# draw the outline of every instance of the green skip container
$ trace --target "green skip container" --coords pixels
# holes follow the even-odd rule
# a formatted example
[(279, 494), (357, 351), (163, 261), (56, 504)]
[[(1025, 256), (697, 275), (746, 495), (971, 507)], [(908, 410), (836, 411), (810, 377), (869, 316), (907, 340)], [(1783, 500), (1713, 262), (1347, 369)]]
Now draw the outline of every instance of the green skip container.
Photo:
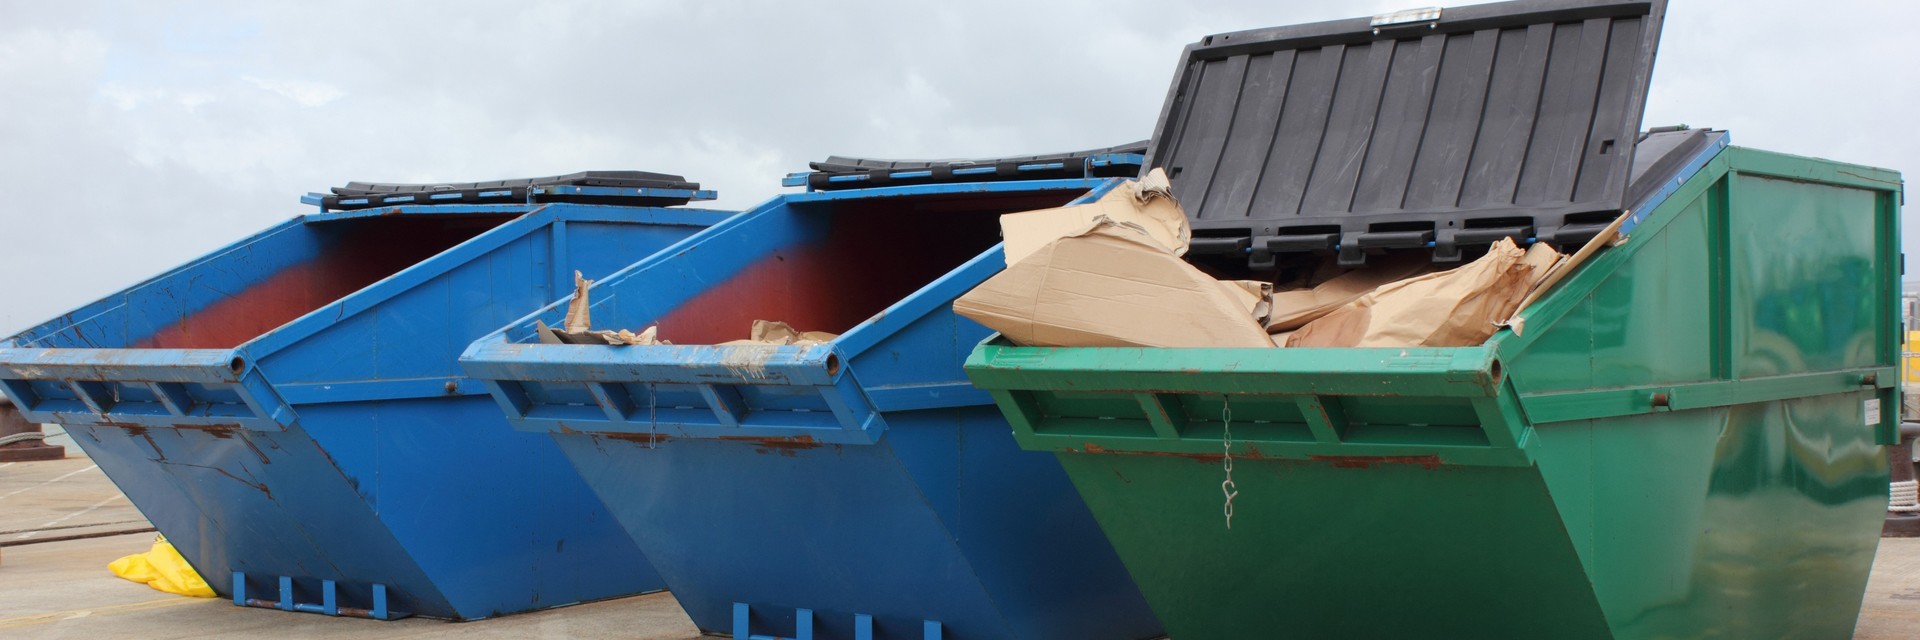
[[(1253, 270), (1310, 256), (1356, 266), (1382, 251), (1431, 251), (1442, 262), (1502, 236), (1576, 249), (1617, 218), (1625, 239), (1597, 252), (1521, 313), (1523, 332), (1503, 329), (1482, 346), (1452, 348), (1252, 349), (1033, 348), (990, 338), (965, 364), (973, 383), (992, 392), (1024, 449), (1054, 452), (1172, 638), (1850, 638), (1860, 608), (1888, 498), (1887, 445), (1896, 438), (1900, 175), (1889, 171), (1728, 146), (1724, 132), (1669, 130), (1636, 137), (1646, 81), (1598, 73), (1569, 151), (1540, 142), (1560, 127), (1547, 103), (1583, 49), (1558, 43), (1638, 45), (1649, 70), (1660, 3), (1524, 2), (1449, 9), (1405, 32), (1364, 19), (1212, 37), (1190, 48), (1147, 164), (1167, 168), (1196, 228), (1192, 262), (1219, 268), (1233, 261)], [(1546, 33), (1546, 91), (1479, 69), (1480, 122), (1458, 154), (1426, 157), (1401, 134), (1432, 141), (1459, 123), (1426, 116), (1417, 135), (1397, 113), (1443, 114), (1452, 84), (1476, 81), (1453, 61), (1499, 60)], [(1373, 150), (1356, 168), (1358, 185), (1399, 183), (1397, 198), (1362, 202), (1371, 190), (1350, 188), (1316, 209), (1318, 181), (1341, 179), (1339, 146), (1356, 137)], [(1325, 128), (1288, 127), (1307, 90), (1335, 95)], [(1356, 94), (1375, 111), (1364, 135), (1345, 130), (1338, 96)], [(1435, 83), (1401, 90), (1402, 68), (1444, 51)], [(1286, 56), (1292, 85), (1252, 84), (1277, 57)], [(1488, 132), (1532, 129), (1532, 137), (1488, 148)], [(1292, 206), (1262, 207), (1268, 189), (1291, 187)], [(1286, 227), (1289, 217), (1329, 237), (1323, 247)], [(1279, 123), (1272, 150), (1239, 148)], [(1538, 184), (1568, 157), (1581, 161), (1561, 181)], [(1428, 199), (1422, 171), (1454, 180)], [(1517, 163), (1497, 165), (1501, 147), (1529, 149)], [(1610, 71), (1635, 66), (1595, 44)], [(1415, 245), (1403, 235), (1422, 219), (1434, 223)], [(1236, 95), (1238, 102), (1210, 111), (1209, 93)], [(1267, 174), (1247, 188), (1244, 173)], [(1290, 170), (1314, 175), (1289, 184)], [(1476, 181), (1508, 181), (1505, 191)]]

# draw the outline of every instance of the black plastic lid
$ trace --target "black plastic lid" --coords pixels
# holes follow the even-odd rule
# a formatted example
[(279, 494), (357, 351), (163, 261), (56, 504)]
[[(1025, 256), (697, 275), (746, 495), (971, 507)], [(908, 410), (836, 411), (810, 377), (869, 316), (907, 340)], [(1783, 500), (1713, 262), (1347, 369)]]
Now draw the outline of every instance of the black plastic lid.
[(524, 203), (532, 200), (640, 206), (680, 206), (696, 199), (713, 199), (711, 194), (699, 191), (699, 184), (678, 175), (641, 171), (585, 171), (556, 176), (475, 182), (418, 184), (350, 182), (345, 187), (335, 187), (319, 199), (319, 204), (330, 211), (402, 205)]
[(924, 160), (889, 160), (831, 156), (824, 161), (809, 163), (813, 172), (805, 175), (805, 185), (814, 190), (829, 190), (940, 183), (1092, 177), (1129, 177), (1139, 174), (1139, 160), (1093, 163), (1088, 160), (1102, 156), (1140, 156), (1146, 153), (1148, 141), (1143, 141), (1097, 149), (1060, 153), (990, 158)]
[(1474, 229), (1523, 227), (1542, 241), (1565, 244), (1559, 229), (1615, 218), (1623, 205), (1666, 1), (1522, 0), (1214, 35), (1188, 47), (1157, 126), (1146, 165), (1165, 168), (1197, 231), (1217, 247), (1242, 238), (1257, 264), (1263, 252), (1339, 250), (1342, 264), (1359, 264), (1366, 249), (1432, 247), (1436, 261), (1459, 260), (1459, 247), (1501, 238)]

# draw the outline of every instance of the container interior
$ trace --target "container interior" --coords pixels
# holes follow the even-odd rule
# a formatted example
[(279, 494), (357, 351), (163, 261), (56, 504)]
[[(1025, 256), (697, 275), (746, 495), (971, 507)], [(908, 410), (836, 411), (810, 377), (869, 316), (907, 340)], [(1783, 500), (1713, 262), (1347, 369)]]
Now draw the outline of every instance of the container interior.
[(101, 301), (16, 338), (26, 346), (72, 348), (217, 349), (236, 347), (408, 268), (510, 220), (511, 216), (435, 216), (376, 217), (288, 225), (258, 236)]
[(828, 201), (790, 204), (795, 241), (762, 255), (727, 278), (686, 300), (657, 319), (661, 337), (677, 344), (714, 344), (748, 337), (753, 320), (781, 320), (799, 330), (844, 333), (999, 243), (998, 215), (1062, 205), (1085, 192), (1061, 190), (1008, 195), (953, 194), (939, 197)]

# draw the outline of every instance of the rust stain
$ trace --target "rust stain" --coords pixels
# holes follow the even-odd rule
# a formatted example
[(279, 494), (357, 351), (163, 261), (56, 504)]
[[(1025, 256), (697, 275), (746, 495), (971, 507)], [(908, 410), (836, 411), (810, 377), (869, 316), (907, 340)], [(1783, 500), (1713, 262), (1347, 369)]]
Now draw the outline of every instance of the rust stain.
[(776, 453), (785, 457), (795, 457), (798, 451), (804, 449), (813, 449), (825, 446), (809, 435), (782, 437), (723, 436), (716, 439), (723, 441), (752, 443), (760, 446), (755, 449), (756, 453), (765, 454)]
[[(1068, 448), (1066, 452), (1099, 454), (1183, 458), (1206, 464), (1218, 464), (1224, 460), (1224, 455), (1215, 453), (1194, 453), (1155, 451), (1133, 451), (1111, 450), (1094, 443), (1085, 443), (1082, 450), (1078, 451)], [(1239, 455), (1235, 458), (1260, 459), (1256, 452), (1250, 451), (1249, 454)]]
[(1379, 465), (1394, 464), (1404, 464), (1419, 465), (1428, 470), (1437, 469), (1443, 464), (1438, 456), (1432, 454), (1412, 456), (1338, 456), (1318, 455), (1310, 456), (1310, 461), (1321, 462), (1330, 462), (1335, 468), (1366, 469)]
[(185, 431), (197, 431), (207, 433), (215, 438), (226, 439), (232, 438), (243, 429), (239, 424), (227, 424), (201, 425), (174, 425), (174, 428)]
[(142, 430), (139, 437), (145, 440), (151, 449), (153, 450), (158, 461), (167, 462), (166, 454), (161, 450), (153, 438)]
[(271, 464), (271, 459), (253, 442), (251, 438), (241, 438), (240, 441), (259, 458), (261, 464)]
[(672, 437), (662, 434), (618, 433), (596, 433), (595, 435), (609, 439), (644, 444), (655, 444), (671, 441)]
[[(233, 437), (235, 433), (244, 428), (234, 422), (208, 425), (180, 424), (174, 424), (167, 428), (184, 431), (196, 431), (208, 433), (215, 437), (224, 439)], [(137, 437), (146, 436), (152, 427), (130, 423), (103, 421), (98, 425), (126, 430), (130, 436)]]

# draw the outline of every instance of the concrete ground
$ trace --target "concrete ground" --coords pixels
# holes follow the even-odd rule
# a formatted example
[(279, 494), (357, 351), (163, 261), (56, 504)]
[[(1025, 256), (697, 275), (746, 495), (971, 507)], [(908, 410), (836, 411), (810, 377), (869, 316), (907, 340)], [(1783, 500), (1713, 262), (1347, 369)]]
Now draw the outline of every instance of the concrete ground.
[[(698, 640), (701, 636), (670, 595), (661, 593), (467, 623), (418, 619), (384, 622), (234, 607), (225, 600), (177, 597), (114, 577), (105, 566), (120, 556), (146, 551), (155, 535), (140, 515), (90, 461), (61, 437), (49, 440), (69, 445), (67, 460), (0, 464), (0, 638), (45, 639), (141, 638), (145, 640), (180, 639), (258, 638), (269, 634), (303, 638), (562, 638), (646, 640)], [(1883, 539), (1855, 635), (1856, 640), (1908, 640), (1920, 637), (1920, 539)]]

